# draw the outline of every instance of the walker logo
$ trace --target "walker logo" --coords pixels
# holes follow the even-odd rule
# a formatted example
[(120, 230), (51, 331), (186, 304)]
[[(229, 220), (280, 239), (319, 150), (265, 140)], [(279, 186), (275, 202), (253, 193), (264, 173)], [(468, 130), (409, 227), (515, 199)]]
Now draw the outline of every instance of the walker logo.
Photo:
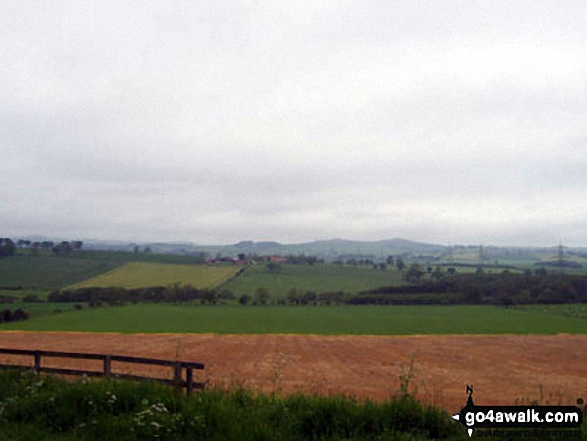
[(465, 406), (456, 414), (451, 417), (464, 425), (471, 438), (474, 428), (485, 429), (507, 429), (511, 428), (522, 429), (569, 429), (578, 428), (583, 420), (582, 410), (574, 406), (476, 406), (472, 399), (473, 390), (472, 386), (467, 385), (468, 400)]

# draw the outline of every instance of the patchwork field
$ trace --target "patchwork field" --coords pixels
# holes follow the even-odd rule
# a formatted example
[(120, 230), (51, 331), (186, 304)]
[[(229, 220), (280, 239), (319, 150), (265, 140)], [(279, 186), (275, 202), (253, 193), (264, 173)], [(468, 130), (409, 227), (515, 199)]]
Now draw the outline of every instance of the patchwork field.
[[(393, 335), (426, 334), (587, 334), (587, 320), (580, 305), (561, 305), (565, 308), (547, 307), (509, 308), (474, 305), (440, 306), (289, 306), (248, 306), (224, 305), (206, 306), (195, 304), (176, 305), (159, 303), (95, 308), (86, 307), (80, 311), (38, 314), (29, 320), (2, 324), (0, 330), (65, 331), (141, 333), (212, 333), (235, 334), (308, 334)], [(70, 305), (46, 304), (51, 310), (56, 307), (64, 309)]]
[[(204, 335), (118, 334), (1, 332), (0, 347), (107, 353), (204, 362), (207, 368), (205, 377), (215, 385), (239, 384), (268, 391), (281, 390), (285, 393), (299, 391), (323, 394), (342, 392), (373, 399), (382, 399), (398, 391), (400, 367), (407, 368), (413, 356), (415, 371), (409, 387), (417, 387), (417, 396), (424, 401), (441, 405), (450, 412), (459, 410), (466, 402), (465, 384), (473, 384), (476, 404), (518, 404), (536, 401), (542, 404), (575, 404), (578, 397), (587, 398), (587, 336), (568, 335), (538, 336), (384, 336)], [(169, 372), (147, 367), (133, 367), (132, 372), (157, 376), (169, 376)], [(57, 359), (47, 361), (47, 366), (78, 367), (80, 362)], [(101, 369), (100, 363), (86, 362), (85, 369)], [(114, 371), (128, 373), (129, 367), (113, 364)], [(18, 360), (3, 355), (0, 361)]]
[[(441, 405), (451, 412), (459, 409), (466, 402), (465, 384), (474, 384), (477, 404), (509, 404), (537, 402), (544, 404), (575, 404), (577, 397), (587, 398), (587, 310), (585, 305), (536, 305), (510, 308), (474, 305), (430, 306), (258, 306), (149, 303), (75, 310), (72, 304), (44, 303), (13, 303), (0, 306), (14, 310), (20, 307), (30, 312), (30, 320), (0, 324), (0, 347), (110, 353), (201, 361), (207, 365), (205, 377), (210, 383), (222, 386), (238, 384), (267, 391), (302, 392), (323, 394), (342, 392), (378, 400), (398, 392), (401, 367), (406, 373), (412, 358), (414, 370), (410, 383), (421, 400)], [(96, 260), (86, 260), (80, 252), (79, 257), (21, 256), (0, 261), (0, 285), (21, 285), (27, 290), (118, 286), (126, 288), (188, 284), (198, 288), (213, 287), (230, 290), (237, 296), (254, 293), (259, 288), (266, 288), (274, 298), (284, 297), (292, 287), (301, 292), (343, 291), (353, 293), (385, 285), (403, 284), (401, 274), (395, 267), (382, 271), (367, 267), (327, 265), (303, 266), (283, 265), (278, 273), (270, 273), (265, 265), (251, 267), (242, 275), (231, 280), (240, 267), (121, 261), (112, 258), (113, 253), (96, 254)], [(169, 376), (162, 368), (115, 366), (115, 371)], [(101, 368), (92, 361), (65, 361), (49, 360), (48, 365), (75, 368)], [(0, 362), (18, 359), (2, 356)]]
[(134, 262), (130, 262), (100, 275), (66, 287), (72, 289), (91, 287), (121, 287), (129, 289), (135, 288), (170, 285), (177, 283), (184, 285), (188, 284), (196, 288), (208, 288), (217, 286), (236, 274), (239, 268), (235, 266), (181, 265), (177, 264)]

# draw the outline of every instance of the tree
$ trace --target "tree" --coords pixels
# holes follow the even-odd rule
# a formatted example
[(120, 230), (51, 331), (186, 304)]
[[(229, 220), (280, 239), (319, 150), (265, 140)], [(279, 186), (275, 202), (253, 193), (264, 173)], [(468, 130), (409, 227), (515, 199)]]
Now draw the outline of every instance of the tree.
[(270, 273), (277, 273), (281, 272), (282, 268), (281, 264), (280, 264), (276, 262), (270, 262), (267, 266), (268, 269)]
[(59, 245), (60, 251), (66, 252), (70, 252), (72, 251), (72, 247), (70, 243), (67, 241), (61, 241)]
[(9, 238), (0, 238), (0, 257), (5, 256), (13, 256), (15, 252), (16, 248), (16, 246), (13, 241)]
[(507, 308), (516, 304), (515, 303), (513, 299), (509, 296), (505, 294), (502, 294), (498, 296), (498, 300), (499, 304), (500, 304), (506, 308)]
[(302, 298), (301, 301), (302, 304), (305, 305), (312, 303), (316, 303), (318, 297), (316, 293), (311, 291), (305, 293)]
[(261, 287), (256, 290), (255, 295), (255, 301), (260, 304), (265, 305), (269, 299), (270, 295), (267, 289)]
[(405, 266), (405, 264), (402, 258), (400, 257), (399, 256), (396, 260), (396, 266), (398, 269), (398, 270), (402, 271)]
[(219, 298), (223, 300), (233, 300), (235, 297), (234, 293), (228, 289), (224, 289), (219, 295)]
[(76, 241), (71, 242), (71, 246), (76, 250), (80, 250), (82, 248), (83, 244), (83, 242), (78, 240)]
[(514, 302), (518, 304), (527, 304), (532, 302), (532, 298), (530, 290), (526, 289), (523, 289), (516, 294), (515, 294), (514, 298)]
[(217, 292), (213, 289), (204, 289), (201, 294), (202, 299), (207, 302), (211, 304), (216, 302)]
[(247, 305), (250, 301), (251, 297), (247, 294), (245, 294), (241, 296), (238, 301), (239, 301), (239, 304), (243, 305)]
[(443, 278), (444, 276), (444, 274), (442, 272), (440, 267), (438, 265), (431, 274), (431, 277), (436, 280), (439, 280)]
[(421, 268), (419, 264), (415, 263), (410, 266), (410, 267), (406, 273), (405, 277), (408, 282), (417, 283), (420, 279), (424, 273)]
[(482, 299), (482, 293), (480, 287), (474, 284), (469, 284), (464, 285), (461, 289), (467, 303), (474, 304), (481, 303)]
[(296, 305), (300, 303), (301, 299), (301, 295), (300, 294), (295, 288), (291, 288), (288, 292), (286, 297), (288, 302), (288, 303)]

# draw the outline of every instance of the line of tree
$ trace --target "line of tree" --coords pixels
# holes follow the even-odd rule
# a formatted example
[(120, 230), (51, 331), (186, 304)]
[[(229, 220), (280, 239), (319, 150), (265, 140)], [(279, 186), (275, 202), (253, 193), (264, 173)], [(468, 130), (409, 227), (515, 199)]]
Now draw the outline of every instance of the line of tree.
[[(282, 257), (284, 263), (296, 265), (306, 265), (323, 264), (325, 260), (314, 255), (307, 255), (304, 253), (300, 254), (292, 254), (286, 255)], [(259, 255), (256, 253), (239, 253), (237, 257), (239, 261), (248, 263), (257, 262), (271, 262), (275, 256), (271, 255)]]
[(284, 298), (274, 299), (265, 288), (259, 288), (252, 294), (244, 294), (237, 299), (230, 290), (200, 289), (187, 285), (174, 284), (176, 285), (165, 287), (161, 286), (145, 288), (129, 289), (110, 287), (81, 288), (74, 290), (52, 291), (47, 298), (48, 302), (87, 303), (91, 306), (99, 306), (103, 304), (115, 304), (147, 302), (161, 302), (180, 303), (192, 301), (200, 301), (200, 303), (214, 304), (225, 300), (237, 300), (241, 304), (265, 305), (269, 304), (284, 305), (337, 305), (347, 303), (352, 295), (341, 291), (316, 293), (312, 291), (302, 292), (295, 289), (290, 289)]
[(341, 291), (331, 291), (319, 293), (312, 291), (303, 292), (294, 288), (290, 289), (284, 297), (276, 298), (272, 298), (269, 293), (265, 288), (258, 288), (253, 295), (245, 294), (239, 297), (238, 302), (242, 305), (265, 305), (269, 304), (278, 305), (340, 305), (348, 302), (352, 295)]
[(51, 241), (33, 241), (25, 239), (20, 239), (15, 242), (9, 238), (0, 238), (0, 257), (4, 257), (13, 256), (16, 252), (17, 248), (25, 249), (29, 249), (32, 254), (38, 254), (39, 249), (51, 250), (57, 257), (60, 253), (68, 253), (74, 250), (80, 250), (83, 246), (83, 242), (78, 240), (57, 242)]
[(201, 289), (195, 288), (189, 285), (176, 285), (166, 287), (160, 286), (144, 288), (128, 289), (113, 287), (106, 287), (82, 288), (74, 290), (52, 291), (46, 299), (50, 302), (70, 302), (74, 303), (85, 302), (96, 305), (104, 303), (114, 304), (130, 302), (134, 303), (143, 302), (167, 302), (180, 303), (195, 300), (199, 300), (204, 303), (214, 304), (219, 300), (224, 300), (233, 299), (234, 295), (229, 291), (225, 290), (219, 292), (213, 289)]
[(29, 314), (25, 311), (19, 308), (13, 311), (6, 309), (0, 311), (0, 323), (10, 322), (22, 320), (25, 320), (29, 318)]
[[(436, 303), (499, 304), (507, 305), (538, 303), (580, 303), (587, 302), (587, 276), (581, 275), (570, 275), (550, 272), (540, 268), (533, 272), (515, 273), (507, 270), (498, 274), (489, 274), (481, 272), (465, 274), (455, 274), (436, 279), (431, 279), (405, 286), (390, 286), (362, 292), (350, 300), (350, 304), (384, 304), (429, 302)], [(408, 297), (412, 295), (421, 297)]]

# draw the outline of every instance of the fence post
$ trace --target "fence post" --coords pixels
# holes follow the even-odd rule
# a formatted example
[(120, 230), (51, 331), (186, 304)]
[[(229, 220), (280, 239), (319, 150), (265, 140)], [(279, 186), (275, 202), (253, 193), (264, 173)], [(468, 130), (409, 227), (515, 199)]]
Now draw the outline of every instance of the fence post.
[(179, 388), (181, 388), (182, 371), (182, 367), (180, 363), (176, 361), (173, 365), (174, 367), (174, 376), (173, 381), (175, 385)]
[(36, 373), (40, 373), (41, 365), (41, 356), (40, 351), (35, 351), (34, 358), (34, 370)]
[(193, 388), (193, 370), (191, 367), (187, 367), (186, 370), (187, 391), (186, 393), (188, 396), (192, 394), (191, 393)]
[(104, 374), (105, 378), (109, 378), (111, 374), (111, 356), (109, 355), (105, 355), (103, 362)]

